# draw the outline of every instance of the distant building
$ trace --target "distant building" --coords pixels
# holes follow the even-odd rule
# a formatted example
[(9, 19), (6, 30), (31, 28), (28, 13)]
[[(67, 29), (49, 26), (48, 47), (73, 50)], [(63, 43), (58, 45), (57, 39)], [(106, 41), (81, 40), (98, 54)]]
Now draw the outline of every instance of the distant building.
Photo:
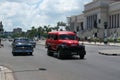
[(8, 32), (6, 31), (2, 34), (8, 38), (12, 38), (11, 37), (13, 34), (13, 32)]
[(18, 34), (22, 33), (22, 28), (15, 28), (14, 30), (13, 28), (13, 33), (18, 33)]
[(3, 27), (2, 20), (0, 23), (0, 34), (2, 34), (4, 30)]
[(69, 29), (72, 31), (76, 31), (80, 38), (91, 37), (95, 37), (104, 39), (107, 35), (107, 39), (108, 38), (112, 37), (111, 38), (117, 37), (119, 36), (120, 38), (120, 0), (93, 0), (93, 1), (89, 3), (84, 6), (85, 8), (83, 12), (83, 14), (71, 16), (69, 17), (67, 17)]

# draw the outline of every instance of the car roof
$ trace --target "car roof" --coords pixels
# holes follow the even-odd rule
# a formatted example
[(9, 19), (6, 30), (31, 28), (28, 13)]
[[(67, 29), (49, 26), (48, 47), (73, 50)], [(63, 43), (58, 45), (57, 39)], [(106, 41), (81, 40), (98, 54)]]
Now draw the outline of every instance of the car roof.
[(68, 34), (75, 35), (75, 33), (71, 31), (54, 31), (52, 32), (47, 33), (50, 34)]

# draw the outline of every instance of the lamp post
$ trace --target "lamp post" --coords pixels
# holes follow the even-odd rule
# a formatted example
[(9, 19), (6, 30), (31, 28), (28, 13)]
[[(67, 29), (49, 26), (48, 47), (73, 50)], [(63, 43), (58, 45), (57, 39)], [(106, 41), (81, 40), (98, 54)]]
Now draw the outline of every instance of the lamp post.
[(107, 44), (108, 43), (107, 36), (107, 31), (108, 23), (106, 22), (104, 22), (104, 44)]
[(2, 29), (0, 29), (0, 48), (1, 46), (1, 41), (2, 31), (1, 33)]

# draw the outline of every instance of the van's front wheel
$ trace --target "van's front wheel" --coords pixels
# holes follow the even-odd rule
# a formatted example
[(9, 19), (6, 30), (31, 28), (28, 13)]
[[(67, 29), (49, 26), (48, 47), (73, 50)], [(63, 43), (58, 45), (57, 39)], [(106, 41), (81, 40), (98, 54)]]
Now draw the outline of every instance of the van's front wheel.
[(82, 54), (81, 56), (80, 54), (80, 59), (84, 59), (84, 56), (86, 56)]
[(80, 59), (84, 59), (85, 55), (86, 55), (86, 51), (81, 51), (80, 55), (79, 53)]
[(60, 48), (57, 53), (57, 57), (58, 59), (62, 59), (63, 58), (62, 51)]
[(53, 52), (50, 51), (50, 49), (47, 49), (47, 55), (49, 56), (53, 56)]

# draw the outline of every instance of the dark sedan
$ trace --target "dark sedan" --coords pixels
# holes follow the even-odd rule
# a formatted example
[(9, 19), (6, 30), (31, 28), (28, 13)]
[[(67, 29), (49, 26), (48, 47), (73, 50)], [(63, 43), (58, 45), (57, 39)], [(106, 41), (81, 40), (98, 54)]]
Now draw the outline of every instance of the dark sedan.
[(31, 39), (29, 39), (29, 42), (33, 45), (34, 49), (36, 47), (36, 43), (35, 40)]
[(29, 41), (29, 39), (25, 38), (17, 38), (16, 40), (15, 38), (12, 44), (12, 51), (13, 55), (17, 55), (22, 53), (26, 53), (32, 55), (33, 51), (33, 46)]

